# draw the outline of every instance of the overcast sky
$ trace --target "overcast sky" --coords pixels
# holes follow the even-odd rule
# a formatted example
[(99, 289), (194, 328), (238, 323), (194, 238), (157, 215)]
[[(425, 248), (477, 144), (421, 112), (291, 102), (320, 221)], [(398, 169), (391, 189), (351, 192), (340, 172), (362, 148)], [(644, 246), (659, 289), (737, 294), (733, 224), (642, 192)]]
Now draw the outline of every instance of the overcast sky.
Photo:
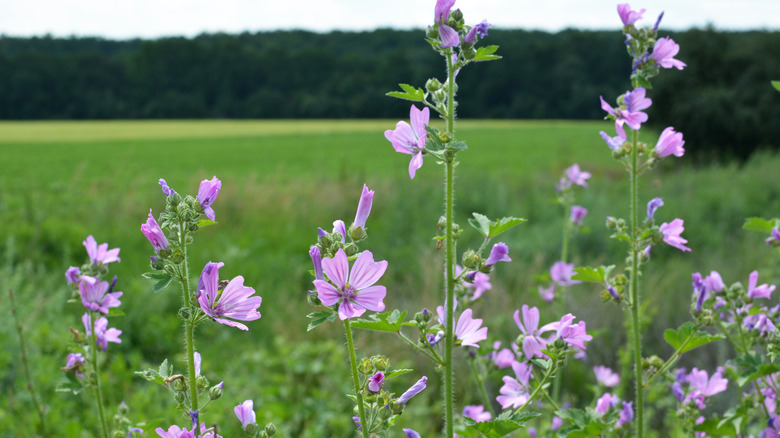
[[(112, 39), (143, 38), (178, 35), (193, 36), (205, 32), (222, 32), (233, 33), (283, 29), (306, 29), (316, 31), (345, 30), (367, 30), (383, 27), (403, 29), (422, 28), (432, 23), (435, 0), (160, 0), (0, 0), (0, 34), (15, 36), (51, 35), (58, 36), (99, 36)], [(616, 10), (617, 2), (610, 0), (457, 0), (456, 7), (462, 10), (468, 23), (475, 23), (485, 19), (501, 28), (518, 28), (556, 31), (569, 27), (588, 29), (617, 29), (620, 23)], [(661, 11), (665, 11), (662, 28), (679, 30), (711, 24), (716, 28), (726, 30), (759, 29), (780, 30), (780, 0), (648, 0), (630, 3), (634, 9), (646, 8), (647, 12), (640, 24), (651, 25)]]

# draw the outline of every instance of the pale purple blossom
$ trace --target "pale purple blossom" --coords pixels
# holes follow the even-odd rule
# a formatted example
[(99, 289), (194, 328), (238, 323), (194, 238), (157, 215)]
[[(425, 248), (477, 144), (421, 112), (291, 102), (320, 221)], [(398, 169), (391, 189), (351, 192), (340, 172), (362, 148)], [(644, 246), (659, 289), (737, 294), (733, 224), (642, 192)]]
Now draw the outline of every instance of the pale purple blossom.
[(539, 322), (540, 318), (538, 308), (534, 307), (529, 308), (529, 305), (523, 305), (522, 310), (522, 322), (520, 317), (521, 311), (517, 309), (514, 315), (514, 319), (518, 327), (524, 336), (522, 347), (524, 355), (527, 359), (531, 359), (535, 357), (543, 357), (544, 355), (540, 350), (546, 346), (546, 341), (540, 335), (545, 330), (539, 330)]
[(337, 220), (333, 222), (333, 229), (332, 233), (338, 233), (341, 237), (341, 242), (344, 243), (346, 242), (346, 228), (345, 224), (343, 220)]
[[(96, 344), (102, 347), (102, 351), (106, 351), (109, 342), (117, 343), (121, 343), (119, 336), (121, 335), (122, 331), (115, 328), (108, 328), (108, 320), (104, 317), (99, 317), (94, 323), (95, 336), (96, 340)], [(89, 312), (86, 312), (82, 317), (82, 321), (85, 328), (86, 336), (91, 336), (92, 332), (92, 320)]]
[(619, 384), (621, 378), (609, 368), (604, 366), (597, 366), (593, 368), (593, 369), (597, 382), (607, 387), (613, 387)]
[(494, 350), (490, 356), (492, 361), (497, 368), (505, 368), (511, 366), (516, 360), (514, 352), (508, 348), (500, 349), (501, 343), (499, 340), (494, 343)]
[(323, 280), (324, 278), (322, 267), (322, 263), (321, 252), (319, 248), (315, 245), (310, 248), (309, 253), (312, 260), (315, 279)]
[(578, 185), (583, 187), (587, 187), (587, 180), (592, 176), (590, 172), (582, 171), (579, 166), (576, 162), (575, 164), (566, 169), (566, 175), (569, 181), (573, 184)]
[(317, 290), (319, 299), (326, 306), (330, 306), (340, 303), (338, 311), (341, 320), (361, 316), (366, 310), (381, 311), (385, 308), (383, 301), (386, 294), (386, 287), (374, 285), (387, 269), (387, 261), (374, 262), (373, 255), (370, 251), (361, 252), (350, 271), (348, 261), (344, 249), (339, 249), (333, 258), (324, 258), (322, 262), (324, 273), (330, 281), (320, 280), (315, 280), (314, 284)]
[[(776, 327), (770, 318), (764, 313), (759, 313), (755, 314), (751, 314), (745, 317), (742, 326), (748, 330), (755, 330), (760, 331), (761, 335), (765, 335), (768, 333), (772, 333), (776, 331)], [(765, 308), (761, 310), (766, 310)]]
[(664, 129), (661, 134), (654, 150), (658, 157), (662, 158), (671, 155), (678, 157), (683, 157), (685, 150), (682, 146), (686, 143), (683, 139), (683, 133), (675, 132), (673, 127), (670, 126)]
[(625, 131), (623, 127), (624, 124), (628, 125), (631, 129), (636, 130), (640, 129), (642, 123), (648, 120), (647, 114), (641, 111), (651, 106), (652, 100), (646, 97), (646, 88), (640, 87), (631, 91), (627, 91), (623, 96), (623, 102), (621, 106), (617, 108), (612, 107), (600, 96), (602, 109), (615, 118), (615, 125), (616, 131), (620, 137), (626, 137)]
[(485, 262), (484, 266), (491, 266), (501, 261), (510, 263), (511, 259), (508, 255), (509, 248), (504, 242), (500, 242), (495, 244), (492, 248), (488, 258)]
[(460, 43), (460, 39), (456, 30), (445, 24), (439, 24), (439, 34), (441, 42), (441, 47), (444, 48), (456, 46)]
[(574, 265), (562, 261), (558, 261), (552, 265), (550, 271), (551, 279), (560, 286), (565, 287), (581, 283), (581, 281), (571, 279), (575, 272), (574, 271)]
[(485, 410), (485, 407), (482, 405), (469, 405), (464, 407), (462, 414), (465, 417), (470, 418), (475, 421), (478, 422), (490, 421), (493, 418), (490, 412)]
[(410, 399), (418, 394), (426, 388), (427, 377), (425, 375), (420, 379), (399, 397), (395, 402), (401, 405), (405, 405)]
[(639, 12), (631, 10), (630, 6), (627, 2), (623, 4), (618, 4), (617, 9), (619, 15), (625, 27), (632, 25), (637, 21), (642, 18), (642, 14), (644, 14), (646, 10), (642, 8)]
[(477, 36), (481, 39), (486, 37), (488, 34), (488, 27), (494, 26), (486, 21), (488, 20), (483, 20), (483, 21), (472, 27), (468, 33), (464, 36), (464, 41), (469, 44), (474, 44)]
[(377, 393), (381, 390), (385, 377), (384, 373), (380, 372), (376, 372), (368, 381), (367, 387), (370, 392)]
[(83, 373), (80, 372), (80, 365), (86, 360), (81, 353), (69, 353), (67, 357), (66, 365), (62, 369), (66, 371), (71, 371), (79, 378), (83, 378)]
[(445, 23), (449, 20), (450, 10), (455, 5), (456, 0), (437, 0), (434, 13), (435, 14), (434, 21), (437, 23)]
[(484, 292), (491, 289), (492, 285), (490, 282), (490, 277), (488, 274), (480, 272), (475, 272), (474, 275), (473, 283), (465, 282), (462, 284), (466, 287), (473, 289), (473, 293), (470, 299), (474, 301), (480, 298)]
[(423, 165), (423, 158), (422, 154), (424, 150), (426, 142), (427, 134), (425, 127), (428, 123), (430, 118), (430, 109), (426, 107), (420, 110), (413, 104), (410, 109), (410, 119), (411, 125), (404, 121), (399, 121), (396, 126), (395, 130), (385, 130), (385, 138), (390, 141), (396, 152), (413, 155), (408, 168), (411, 180), (413, 179), (417, 170)]
[(146, 222), (140, 226), (142, 232), (152, 245), (155, 252), (159, 254), (161, 250), (168, 250), (169, 246), (169, 243), (164, 233), (152, 214), (152, 210), (151, 208)]
[(689, 384), (690, 389), (683, 402), (688, 402), (693, 401), (699, 409), (706, 409), (705, 402), (706, 398), (726, 390), (728, 382), (722, 375), (724, 370), (720, 367), (710, 378), (705, 370), (699, 370), (694, 367), (685, 379)]
[(609, 393), (604, 393), (597, 401), (596, 406), (594, 410), (603, 416), (609, 410), (617, 404), (620, 400), (619, 398)]
[(65, 277), (68, 284), (74, 284), (78, 283), (79, 279), (79, 277), (81, 274), (80, 268), (72, 266), (66, 270)]
[(371, 211), (374, 192), (373, 190), (369, 190), (365, 184), (364, 184), (361, 196), (359, 202), (358, 207), (355, 218), (352, 225), (353, 228), (359, 228), (364, 229), (366, 221)]
[(620, 428), (632, 422), (633, 418), (633, 409), (632, 402), (622, 402), (622, 409), (620, 413), (619, 418), (615, 425), (616, 428)]
[(766, 244), (769, 245), (775, 245), (780, 244), (780, 231), (777, 227), (773, 227), (771, 231), (771, 235), (766, 240)]
[(472, 318), (472, 309), (468, 308), (462, 312), (455, 327), (455, 335), (457, 339), (461, 341), (461, 346), (468, 346), (479, 347), (478, 342), (479, 342), (487, 338), (488, 327), (481, 327), (483, 319), (476, 319)]
[(584, 342), (592, 340), (592, 336), (587, 334), (585, 321), (580, 321), (574, 325), (573, 321), (577, 318), (570, 313), (563, 316), (560, 321), (547, 324), (540, 329), (540, 332), (545, 332), (549, 330), (556, 330), (556, 333), (555, 337), (563, 340), (568, 344), (583, 350), (586, 348)]
[(669, 223), (662, 223), (658, 230), (663, 234), (663, 240), (668, 244), (683, 251), (691, 251), (691, 249), (686, 246), (687, 240), (680, 236), (684, 229), (683, 225), (684, 221), (678, 218)]
[(748, 299), (764, 298), (768, 299), (771, 297), (771, 293), (775, 290), (775, 285), (771, 285), (765, 284), (757, 285), (758, 281), (758, 271), (755, 270), (750, 273), (747, 294)]
[(406, 428), (402, 428), (403, 432), (405, 433), (407, 438), (421, 438), (420, 434), (418, 433), (412, 429)]
[(105, 243), (98, 245), (96, 241), (92, 235), (89, 235), (83, 243), (85, 247), (92, 264), (96, 265), (101, 264), (107, 264), (111, 262), (118, 262), (122, 260), (118, 256), (121, 248), (108, 249), (108, 243)]
[(678, 54), (680, 48), (678, 44), (673, 41), (670, 37), (665, 37), (657, 40), (653, 48), (652, 54), (650, 55), (650, 59), (654, 59), (660, 66), (667, 69), (673, 67), (682, 70), (686, 65), (685, 63), (673, 57)]
[(117, 307), (122, 304), (119, 299), (123, 294), (122, 292), (113, 292), (109, 290), (109, 283), (105, 281), (99, 281), (94, 277), (83, 275), (79, 278), (78, 286), (83, 306), (92, 311), (99, 311), (107, 315), (110, 308)]
[(455, 0), (437, 0), (434, 13), (435, 17), (435, 23), (438, 24), (439, 32), (442, 43), (441, 47), (443, 48), (455, 46), (459, 44), (460, 40), (457, 32), (448, 25), (451, 8), (454, 6)]
[(610, 149), (614, 151), (620, 149), (626, 141), (625, 131), (618, 132), (618, 135), (615, 137), (610, 137), (605, 131), (600, 131), (600, 135), (606, 143)]
[(167, 197), (175, 193), (175, 192), (176, 191), (169, 187), (165, 179), (160, 178), (158, 182), (159, 183), (164, 194)]
[(221, 262), (216, 263), (208, 262), (204, 267), (198, 283), (198, 301), (202, 310), (219, 323), (247, 331), (247, 326), (234, 320), (251, 321), (259, 319), (261, 315), (257, 310), (262, 302), (261, 296), (251, 296), (255, 294), (254, 288), (244, 286), (244, 278), (240, 276), (233, 277), (220, 293), (219, 286), (219, 269), (225, 264)]
[(547, 288), (543, 288), (540, 284), (538, 287), (538, 291), (542, 299), (548, 303), (553, 301), (555, 296), (554, 294), (555, 290), (555, 283), (551, 283)]
[(654, 218), (654, 214), (657, 210), (659, 208), (664, 205), (663, 201), (660, 197), (656, 197), (649, 201), (647, 205), (647, 217), (652, 220)]
[(200, 182), (197, 199), (208, 219), (215, 220), (215, 213), (211, 206), (216, 199), (221, 189), (221, 181), (215, 176), (210, 180), (207, 179)]
[(586, 215), (587, 215), (588, 211), (587, 209), (581, 206), (575, 205), (571, 207), (570, 214), (570, 221), (577, 226), (581, 226)]
[(256, 423), (256, 415), (253, 409), (253, 400), (246, 400), (242, 403), (234, 407), (234, 412), (239, 421), (242, 423), (242, 427), (245, 428), (249, 425)]
[(518, 408), (524, 405), (530, 400), (529, 381), (532, 376), (532, 367), (523, 362), (513, 362), (512, 367), (516, 377), (506, 376), (502, 378), (504, 385), (499, 389), (500, 395), (496, 399), (503, 409), (511, 408)]
[(196, 438), (196, 435), (194, 431), (194, 426), (192, 431), (190, 431), (185, 428), (183, 429), (176, 425), (171, 425), (167, 431), (160, 427), (156, 428), (155, 430), (158, 435), (163, 438)]
[(725, 290), (725, 285), (720, 275), (717, 271), (711, 271), (709, 275), (702, 281), (708, 292), (716, 293)]

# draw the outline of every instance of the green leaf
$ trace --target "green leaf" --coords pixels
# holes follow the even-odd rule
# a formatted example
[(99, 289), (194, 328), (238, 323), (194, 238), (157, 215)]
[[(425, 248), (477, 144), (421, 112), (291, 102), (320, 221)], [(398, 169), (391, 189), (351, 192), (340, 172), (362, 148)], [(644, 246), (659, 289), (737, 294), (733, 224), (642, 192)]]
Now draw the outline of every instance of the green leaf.
[(418, 102), (423, 102), (425, 99), (425, 91), (421, 88), (416, 88), (410, 85), (402, 83), (398, 85), (404, 90), (403, 92), (395, 91), (387, 93), (388, 96), (394, 97), (402, 99), (407, 100)]
[(777, 90), (780, 91), (780, 81), (771, 81), (772, 86)]
[(540, 415), (541, 414), (529, 412), (516, 415), (510, 415), (511, 411), (507, 411), (498, 417), (490, 421), (477, 422), (470, 418), (464, 418), (466, 425), (469, 429), (477, 431), (489, 438), (499, 438), (507, 435), (518, 429), (525, 427), (527, 421)]
[(167, 358), (161, 363), (161, 364), (158, 371), (158, 374), (165, 379), (169, 378), (173, 373), (173, 368), (172, 364), (169, 364)]
[(498, 50), (499, 46), (495, 45), (491, 45), (489, 46), (481, 47), (477, 50), (475, 55), (470, 61), (478, 62), (483, 61), (489, 61), (494, 60), (501, 59), (501, 56), (495, 55), (493, 54)]
[(451, 142), (447, 147), (447, 149), (460, 150), (464, 150), (468, 148), (466, 143), (462, 141)]
[(614, 269), (615, 265), (611, 265), (609, 266), (600, 266), (596, 268), (585, 266), (578, 267), (574, 269), (575, 274), (572, 277), (572, 279), (586, 282), (601, 283), (606, 283), (609, 273)]
[(473, 219), (468, 219), (469, 224), (476, 229), (487, 238), (490, 234), (491, 222), (487, 216), (475, 212), (473, 215)]
[(738, 432), (734, 424), (730, 421), (723, 422), (720, 418), (712, 418), (706, 420), (700, 424), (694, 426), (694, 431), (700, 432), (704, 432), (710, 435), (719, 436), (737, 436)]
[(707, 344), (724, 338), (724, 335), (712, 335), (706, 332), (698, 330), (695, 324), (689, 321), (680, 326), (677, 330), (667, 329), (664, 333), (664, 338), (669, 345), (681, 354)]
[(359, 319), (350, 323), (353, 328), (397, 333), (401, 330), (407, 311), (400, 312), (399, 310), (395, 310), (392, 312), (386, 312), (370, 315), (368, 319)]
[(750, 217), (752, 218), (747, 218), (742, 228), (746, 230), (758, 231), (764, 233), (771, 233), (772, 229), (776, 226), (776, 219), (769, 219), (769, 220), (757, 217)]
[(406, 374), (413, 371), (412, 369), (398, 369), (392, 371), (385, 375), (385, 380), (405, 374)]
[(780, 365), (771, 363), (769, 364), (761, 364), (756, 367), (752, 367), (742, 372), (740, 376), (735, 380), (739, 387), (742, 387), (746, 384), (754, 381), (758, 379), (775, 373), (780, 371)]
[(527, 221), (528, 220), (523, 218), (509, 217), (503, 217), (497, 221), (490, 224), (488, 237), (493, 238), (502, 233), (510, 229)]
[(203, 219), (204, 220), (199, 220), (197, 223), (198, 227), (201, 228), (213, 225), (218, 223), (216, 221)]
[(314, 321), (310, 322), (307, 328), (307, 331), (310, 331), (327, 321), (331, 321), (335, 320), (336, 313), (331, 311), (322, 311), (313, 313), (307, 315), (307, 318), (314, 319)]
[(142, 274), (143, 277), (152, 280), (156, 282), (153, 288), (155, 293), (156, 293), (164, 289), (169, 285), (173, 278), (171, 275), (163, 271), (153, 271)]

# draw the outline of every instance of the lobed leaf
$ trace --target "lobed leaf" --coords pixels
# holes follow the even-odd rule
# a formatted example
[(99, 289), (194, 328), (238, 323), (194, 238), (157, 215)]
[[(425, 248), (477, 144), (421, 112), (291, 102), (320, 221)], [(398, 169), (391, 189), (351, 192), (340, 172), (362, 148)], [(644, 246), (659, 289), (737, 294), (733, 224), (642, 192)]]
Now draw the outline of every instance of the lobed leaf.
[(490, 224), (488, 237), (493, 238), (502, 233), (510, 229), (527, 221), (528, 220), (523, 218), (509, 217), (503, 217), (497, 221)]
[(511, 411), (507, 411), (494, 419), (489, 421), (477, 422), (470, 418), (464, 418), (467, 428), (479, 432), (489, 438), (498, 438), (503, 437), (511, 433), (520, 428), (524, 428), (528, 420), (533, 419), (541, 414), (529, 412), (513, 415), (511, 415)]
[(314, 321), (310, 322), (307, 328), (307, 331), (310, 331), (327, 321), (333, 322), (337, 314), (331, 311), (321, 311), (313, 313), (307, 315), (307, 318), (314, 319)]
[(491, 224), (490, 219), (486, 216), (476, 212), (472, 214), (473, 218), (468, 219), (469, 224), (486, 237), (488, 237), (490, 233), (490, 228)]
[(746, 219), (744, 224), (742, 228), (746, 230), (757, 231), (765, 233), (771, 233), (772, 229), (776, 226), (776, 219), (769, 219), (769, 220), (758, 217), (752, 217)]
[(351, 325), (354, 328), (397, 333), (401, 330), (407, 311), (401, 312), (397, 309), (392, 312), (384, 312), (370, 315), (368, 319), (359, 319), (352, 322)]
[(156, 282), (153, 288), (155, 293), (156, 293), (166, 288), (171, 282), (173, 278), (171, 275), (163, 271), (153, 271), (142, 274), (143, 277), (152, 280)]
[(668, 344), (681, 354), (717, 340), (724, 339), (724, 335), (713, 335), (704, 331), (698, 330), (695, 324), (689, 321), (680, 326), (677, 330), (667, 329), (664, 333), (664, 338)]
[(398, 85), (404, 90), (403, 92), (395, 91), (386, 93), (388, 96), (418, 102), (424, 102), (425, 98), (425, 91), (421, 88), (416, 88), (408, 84), (402, 84), (404, 83)]
[(603, 265), (596, 268), (585, 266), (578, 267), (574, 269), (575, 274), (572, 277), (573, 280), (596, 283), (605, 283), (610, 273), (616, 265), (604, 266)]
[(771, 81), (772, 86), (777, 90), (780, 91), (780, 81)]
[(500, 59), (503, 57), (493, 54), (498, 50), (499, 46), (495, 45), (489, 45), (491, 46), (480, 47), (476, 52), (475, 56), (468, 61), (480, 62), (481, 61), (488, 61)]

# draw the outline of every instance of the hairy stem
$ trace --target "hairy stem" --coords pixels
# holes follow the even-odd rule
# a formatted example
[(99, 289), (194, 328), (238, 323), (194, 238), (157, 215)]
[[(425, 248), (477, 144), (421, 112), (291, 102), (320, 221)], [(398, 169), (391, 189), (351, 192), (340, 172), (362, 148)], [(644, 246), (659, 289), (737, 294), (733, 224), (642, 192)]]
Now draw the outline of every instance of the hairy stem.
[(195, 349), (194, 344), (194, 317), (196, 310), (194, 306), (189, 284), (189, 276), (186, 237), (186, 233), (183, 220), (179, 220), (179, 238), (184, 257), (181, 267), (180, 276), (184, 305), (188, 310), (188, 316), (185, 320), (185, 333), (188, 368), (188, 377), (190, 396), (190, 412), (199, 412), (199, 404), (197, 388), (197, 380), (194, 356)]
[[(445, 276), (446, 299), (445, 300), (446, 311), (445, 334), (444, 381), (445, 409), (445, 437), (449, 438), (453, 436), (454, 430), (453, 418), (454, 414), (454, 389), (453, 356), (453, 345), (454, 341), (453, 332), (454, 312), (455, 248), (453, 228), (454, 182), (454, 158), (448, 160), (445, 164), (446, 169), (445, 182), (446, 251)], [(447, 93), (447, 112), (446, 116), (447, 128), (450, 137), (454, 140), (455, 103), (454, 98), (454, 73), (453, 64), (450, 56), (445, 56), (447, 60), (448, 84)]]
[(492, 417), (495, 417), (495, 412), (492, 405), (490, 398), (488, 396), (486, 388), (484, 383), (484, 379), (480, 375), (476, 367), (476, 358), (471, 357), (469, 361), (473, 376), (477, 382), (480, 390), (480, 394), (482, 398), (482, 401), (486, 409), (491, 413)]
[(642, 369), (642, 353), (640, 319), (639, 280), (639, 249), (636, 244), (639, 240), (638, 228), (638, 132), (634, 129), (632, 142), (631, 157), (630, 190), (631, 194), (630, 206), (631, 222), (631, 249), (630, 290), (631, 302), (632, 338), (634, 357), (635, 390), (636, 402), (636, 437), (643, 438), (644, 412), (643, 382)]
[(358, 408), (363, 438), (369, 438), (369, 429), (370, 425), (366, 422), (366, 418), (361, 387), (359, 380), (358, 372), (353, 339), (351, 327), (349, 319), (345, 319), (344, 323), (349, 353), (350, 362)]
[(92, 359), (93, 369), (95, 376), (95, 389), (97, 401), (99, 418), (102, 432), (104, 438), (109, 438), (109, 433), (103, 406), (103, 399), (100, 375), (99, 365), (97, 357), (97, 339), (95, 331), (95, 315), (91, 312), (89, 312), (91, 327), (90, 345)]

